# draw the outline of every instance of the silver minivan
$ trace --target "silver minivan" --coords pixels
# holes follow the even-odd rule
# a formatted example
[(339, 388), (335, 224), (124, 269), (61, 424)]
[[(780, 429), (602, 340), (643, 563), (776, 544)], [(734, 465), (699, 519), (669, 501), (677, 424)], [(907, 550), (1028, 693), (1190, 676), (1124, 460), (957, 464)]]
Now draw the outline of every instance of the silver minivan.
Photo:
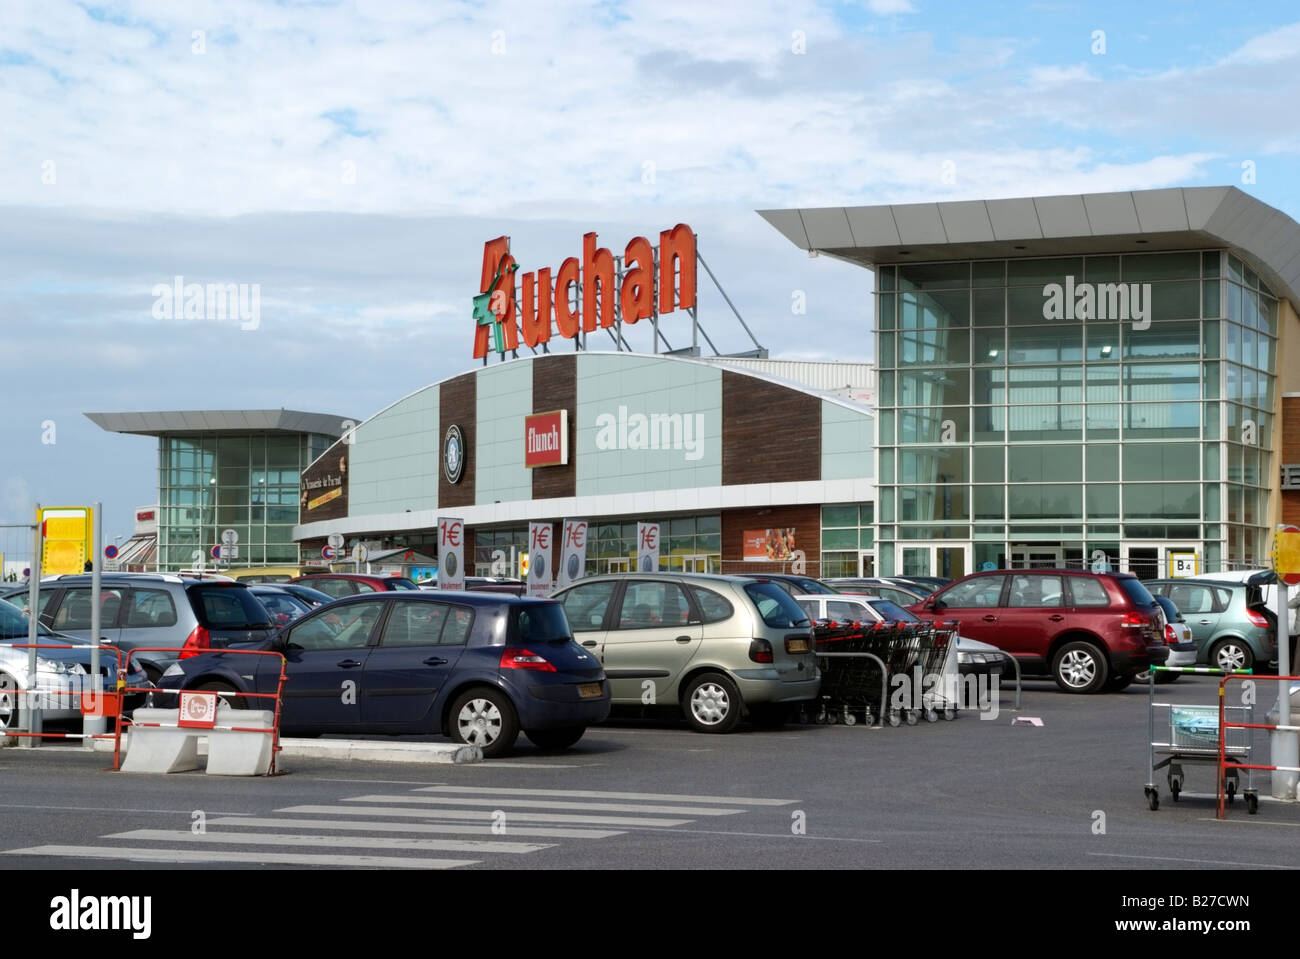
[(774, 728), (787, 720), (792, 704), (815, 698), (821, 681), (812, 644), (811, 621), (787, 593), (772, 582), (735, 576), (677, 573), (631, 573), (589, 576), (554, 594), (562, 603), (576, 641), (599, 656), (610, 684), (613, 705), (678, 706), (695, 731), (729, 733), (745, 714), (757, 725)]

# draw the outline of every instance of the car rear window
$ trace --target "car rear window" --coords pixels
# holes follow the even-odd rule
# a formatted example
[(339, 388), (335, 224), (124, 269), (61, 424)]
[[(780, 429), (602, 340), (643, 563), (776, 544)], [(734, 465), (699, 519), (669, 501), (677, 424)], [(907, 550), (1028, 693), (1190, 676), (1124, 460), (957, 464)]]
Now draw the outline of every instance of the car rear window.
[(202, 625), (210, 629), (269, 628), (273, 625), (268, 613), (247, 587), (206, 585), (192, 588), (189, 592), (192, 606)]
[(703, 622), (707, 624), (724, 621), (732, 616), (734, 611), (730, 602), (723, 596), (711, 590), (692, 585), (689, 589), (702, 615)]
[(777, 628), (806, 627), (811, 625), (810, 619), (789, 594), (771, 582), (757, 582), (745, 585), (744, 590), (755, 604), (762, 619), (767, 625)]
[(1141, 582), (1134, 578), (1125, 578), (1118, 581), (1122, 590), (1134, 605), (1143, 608), (1148, 608), (1154, 605), (1154, 598)]
[(396, 590), (417, 590), (418, 586), (411, 580), (397, 577), (393, 577), (388, 580), (390, 588)]
[(559, 603), (535, 604), (517, 607), (516, 620), (520, 642), (543, 642), (561, 639), (572, 639), (572, 633), (563, 608)]

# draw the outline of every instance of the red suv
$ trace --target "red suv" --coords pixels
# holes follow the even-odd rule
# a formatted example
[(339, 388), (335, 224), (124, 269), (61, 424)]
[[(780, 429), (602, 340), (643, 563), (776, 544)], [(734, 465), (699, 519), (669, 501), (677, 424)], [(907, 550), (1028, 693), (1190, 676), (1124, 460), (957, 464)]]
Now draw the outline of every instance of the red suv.
[(1025, 675), (1051, 675), (1063, 691), (1077, 693), (1117, 690), (1128, 686), (1137, 674), (1168, 659), (1158, 605), (1135, 575), (1128, 573), (1093, 573), (1079, 570), (1035, 569), (987, 571), (971, 574), (908, 608), (915, 613), (959, 620), (961, 635), (992, 644), (1017, 658)]
[(367, 574), (332, 574), (309, 574), (289, 580), (291, 584), (301, 584), (323, 592), (335, 599), (371, 592), (403, 589), (414, 590), (419, 588), (410, 580), (402, 577)]

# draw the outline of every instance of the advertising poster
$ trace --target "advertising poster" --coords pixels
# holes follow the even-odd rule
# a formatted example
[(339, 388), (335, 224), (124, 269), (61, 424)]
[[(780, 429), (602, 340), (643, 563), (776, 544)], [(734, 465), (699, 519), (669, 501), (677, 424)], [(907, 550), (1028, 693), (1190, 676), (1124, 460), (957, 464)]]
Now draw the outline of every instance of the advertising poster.
[(553, 526), (549, 523), (529, 522), (529, 561), (526, 592), (529, 596), (548, 598), (552, 590), (553, 569), (552, 558)]
[(639, 522), (637, 526), (637, 557), (636, 570), (640, 572), (657, 572), (659, 568), (659, 546), (660, 528), (658, 523), (643, 523)]
[(793, 560), (796, 548), (795, 527), (746, 530), (743, 535), (743, 561), (785, 562)]
[(557, 571), (556, 588), (561, 588), (584, 576), (586, 565), (586, 546), (588, 527), (587, 520), (565, 519), (562, 529), (562, 545), (560, 565)]
[(439, 554), (438, 583), (439, 589), (464, 590), (464, 524), (461, 518), (438, 517), (438, 550)]

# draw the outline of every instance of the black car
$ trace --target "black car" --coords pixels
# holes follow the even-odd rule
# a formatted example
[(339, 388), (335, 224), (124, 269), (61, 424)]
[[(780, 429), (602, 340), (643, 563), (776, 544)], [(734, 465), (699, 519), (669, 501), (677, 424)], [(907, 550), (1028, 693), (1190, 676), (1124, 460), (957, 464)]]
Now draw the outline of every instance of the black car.
[[(287, 734), (443, 734), (458, 742), (481, 746), (487, 757), (508, 752), (521, 730), (537, 747), (560, 750), (578, 742), (587, 727), (608, 717), (611, 691), (599, 660), (575, 642), (560, 602), (484, 592), (405, 590), (376, 592), (345, 598), (313, 610), (264, 642), (240, 647), (282, 653), (289, 681), (284, 686), (281, 729)], [(276, 693), (281, 658), (216, 652), (172, 664), (160, 681), (164, 690), (197, 689), (242, 693)], [(231, 697), (232, 705), (266, 709), (271, 700)]]

